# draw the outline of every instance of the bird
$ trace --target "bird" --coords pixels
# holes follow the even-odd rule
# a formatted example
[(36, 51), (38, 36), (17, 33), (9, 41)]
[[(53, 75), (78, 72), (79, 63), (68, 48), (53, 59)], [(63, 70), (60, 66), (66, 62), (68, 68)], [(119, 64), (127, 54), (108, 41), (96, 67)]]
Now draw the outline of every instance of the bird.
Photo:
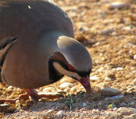
[[(92, 67), (92, 61), (91, 56), (83, 44), (82, 44), (74, 38), (74, 33), (73, 26), (72, 22), (67, 13), (62, 10), (58, 5), (51, 0), (0, 0), (0, 60), (1, 82), (11, 86), (18, 87), (25, 90), (32, 100), (39, 101), (37, 100), (47, 95), (42, 95), (38, 94), (35, 89), (40, 87), (54, 83), (60, 80), (64, 76), (68, 76), (81, 83), (84, 88), (85, 88), (87, 92), (91, 92), (91, 87), (89, 77)], [(6, 102), (6, 100), (1, 100), (0, 102)]]

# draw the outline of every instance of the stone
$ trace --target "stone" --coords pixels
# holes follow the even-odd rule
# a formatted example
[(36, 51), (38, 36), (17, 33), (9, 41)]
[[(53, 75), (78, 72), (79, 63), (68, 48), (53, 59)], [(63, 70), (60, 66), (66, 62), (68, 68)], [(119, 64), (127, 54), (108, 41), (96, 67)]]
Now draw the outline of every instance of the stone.
[(55, 119), (62, 119), (63, 113), (63, 111), (62, 110), (58, 111), (55, 115)]
[(93, 76), (91, 77), (90, 78), (91, 81), (96, 81), (100, 79), (100, 77), (95, 76)]
[(116, 111), (122, 113), (122, 115), (125, 115), (136, 114), (136, 109), (135, 108), (127, 107), (129, 108), (125, 107), (121, 107)]
[(136, 60), (136, 54), (133, 56), (134, 60)]
[(109, 6), (110, 9), (121, 8), (126, 7), (128, 5), (126, 3), (120, 2), (112, 2)]
[(69, 90), (74, 93), (77, 89), (76, 87), (73, 87)]
[(70, 87), (71, 89), (72, 85), (71, 83), (64, 82), (66, 83), (61, 84), (59, 87), (60, 89), (64, 89), (68, 87)]
[(136, 77), (132, 83), (134, 85), (136, 85)]
[(130, 31), (131, 31), (131, 27), (129, 26), (125, 26), (127, 27), (123, 27), (123, 30)]
[(136, 119), (132, 117), (134, 116), (130, 115), (129, 116), (125, 116), (124, 119), (132, 119)]
[(117, 67), (116, 69), (117, 71), (122, 70), (123, 70), (123, 67)]
[(48, 87), (44, 89), (43, 88), (43, 92), (51, 92), (52, 88), (53, 87)]
[(111, 81), (112, 79), (108, 77), (104, 77), (106, 78), (103, 80), (107, 81)]
[(100, 89), (99, 92), (102, 94), (100, 95), (109, 96), (113, 96), (121, 94), (121, 93), (118, 89), (112, 88), (108, 88), (110, 87), (104, 89)]
[(108, 35), (116, 30), (113, 29), (111, 28), (109, 29), (108, 29), (101, 31), (101, 33), (99, 34), (104, 35)]
[(13, 89), (15, 87), (11, 86), (8, 86), (8, 89)]
[(47, 112), (42, 115), (42, 117), (43, 119), (50, 118), (54, 116), (53, 113), (54, 112), (56, 111), (53, 109), (49, 109)]
[(84, 107), (88, 106), (87, 105), (87, 104), (83, 102), (82, 105)]

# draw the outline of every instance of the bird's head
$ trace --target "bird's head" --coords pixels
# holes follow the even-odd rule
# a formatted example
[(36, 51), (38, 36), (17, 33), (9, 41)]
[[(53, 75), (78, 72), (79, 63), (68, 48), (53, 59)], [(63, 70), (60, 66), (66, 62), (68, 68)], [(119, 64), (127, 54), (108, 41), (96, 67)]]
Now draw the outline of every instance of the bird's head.
[(54, 53), (52, 57), (51, 57), (49, 61), (49, 65), (50, 79), (54, 82), (58, 80), (64, 76), (65, 75), (73, 78), (78, 81), (83, 85), (87, 92), (91, 92), (91, 89), (89, 77), (91, 71), (92, 65), (92, 61), (90, 55), (84, 46), (79, 42), (72, 38), (64, 36), (62, 36), (57, 39), (57, 45), (58, 47), (57, 52)]

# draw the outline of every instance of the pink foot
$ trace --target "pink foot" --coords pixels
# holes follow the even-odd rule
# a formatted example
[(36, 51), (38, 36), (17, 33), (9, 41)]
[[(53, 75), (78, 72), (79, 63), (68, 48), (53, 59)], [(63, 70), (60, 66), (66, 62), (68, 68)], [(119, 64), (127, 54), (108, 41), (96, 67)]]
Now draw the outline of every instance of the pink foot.
[(43, 93), (44, 94), (40, 94), (42, 93), (38, 94), (35, 89), (25, 89), (27, 93), (31, 98), (32, 100), (37, 101), (41, 98), (43, 97), (46, 98), (50, 99), (54, 99), (59, 98), (64, 96), (60, 94), (53, 95), (49, 95), (48, 93), (48, 95)]
[(21, 100), (23, 98), (24, 99), (26, 97), (30, 96), (33, 101), (37, 101), (41, 98), (44, 97), (45, 98), (52, 99), (56, 99), (64, 96), (60, 94), (52, 95), (48, 95), (43, 93), (44, 94), (39, 93), (41, 94), (38, 94), (35, 89), (26, 89), (24, 90), (28, 93), (26, 94), (22, 94), (18, 97), (20, 98), (14, 99), (4, 100), (0, 100), (0, 104), (2, 104), (6, 102), (13, 103), (17, 102), (15, 101), (17, 100)]

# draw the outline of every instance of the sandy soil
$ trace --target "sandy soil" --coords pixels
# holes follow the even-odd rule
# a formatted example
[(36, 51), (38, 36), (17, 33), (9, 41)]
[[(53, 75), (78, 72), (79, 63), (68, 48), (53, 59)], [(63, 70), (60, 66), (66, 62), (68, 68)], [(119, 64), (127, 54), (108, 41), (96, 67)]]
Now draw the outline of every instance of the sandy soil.
[[(92, 57), (93, 63), (93, 69), (90, 75), (90, 81), (92, 86), (93, 94), (87, 94), (82, 86), (77, 82), (72, 79), (65, 77), (60, 81), (54, 84), (37, 89), (38, 92), (63, 94), (64, 98), (54, 100), (44, 99), (39, 100), (39, 102), (32, 102), (27, 98), (23, 100), (18, 101), (14, 104), (5, 103), (0, 105), (0, 118), (25, 119), (23, 118), (32, 119), (47, 119), (60, 118), (67, 119), (71, 118), (94, 119), (106, 119), (104, 118), (113, 119), (136, 119), (136, 0), (124, 0), (116, 2), (116, 4), (114, 0), (55, 0), (55, 2), (69, 15), (72, 20), (74, 26), (75, 34), (75, 38), (85, 45)], [(24, 93), (24, 90), (10, 86), (0, 84), (0, 98), (13, 99), (17, 97), (20, 94)], [(106, 87), (107, 90), (103, 92)]]

